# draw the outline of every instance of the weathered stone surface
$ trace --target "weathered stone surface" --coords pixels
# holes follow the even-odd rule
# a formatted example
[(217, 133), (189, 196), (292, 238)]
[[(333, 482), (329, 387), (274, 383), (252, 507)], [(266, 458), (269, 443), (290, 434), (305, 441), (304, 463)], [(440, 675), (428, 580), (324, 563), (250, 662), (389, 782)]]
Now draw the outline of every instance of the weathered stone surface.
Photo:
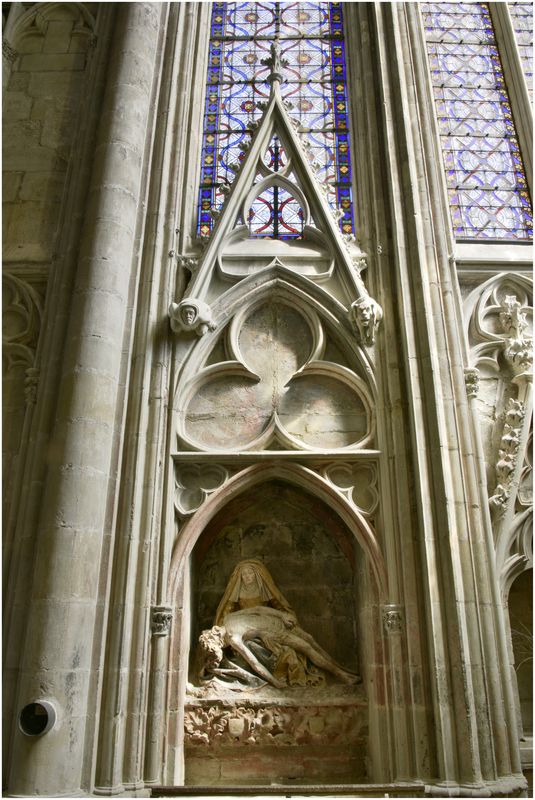
[(219, 702), (215, 699), (189, 700), (186, 708), (185, 727), (185, 741), (187, 761), (186, 782), (195, 785), (203, 780), (207, 785), (281, 783), (298, 779), (303, 783), (354, 783), (366, 780), (365, 758), (368, 718), (367, 703), (362, 697), (349, 690), (339, 695), (325, 693), (314, 703), (313, 694), (304, 690), (297, 690), (295, 697), (287, 697), (283, 703), (269, 697), (253, 700), (247, 697)]
[(5, 119), (18, 120), (28, 119), (32, 108), (32, 98), (22, 91), (7, 91), (2, 113), (5, 115)]

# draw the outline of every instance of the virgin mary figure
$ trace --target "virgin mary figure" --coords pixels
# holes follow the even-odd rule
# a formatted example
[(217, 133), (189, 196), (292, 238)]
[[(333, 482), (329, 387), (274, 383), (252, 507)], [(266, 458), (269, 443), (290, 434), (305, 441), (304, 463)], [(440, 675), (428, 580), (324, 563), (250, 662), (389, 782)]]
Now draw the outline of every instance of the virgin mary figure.
[(317, 686), (324, 683), (326, 670), (346, 682), (354, 683), (359, 678), (342, 669), (319, 645), (313, 638), (299, 627), (296, 615), (285, 598), (276, 586), (266, 567), (257, 559), (246, 559), (235, 567), (218, 607), (212, 629), (203, 632), (199, 641), (205, 658), (200, 677), (203, 681), (222, 680), (231, 688), (256, 687), (267, 682), (279, 688), (286, 686)]
[(224, 617), (228, 614), (240, 610), (260, 606), (266, 606), (295, 615), (287, 601), (278, 589), (266, 567), (257, 559), (248, 559), (238, 563), (231, 575), (224, 593), (217, 610), (215, 618), (214, 625), (223, 625)]

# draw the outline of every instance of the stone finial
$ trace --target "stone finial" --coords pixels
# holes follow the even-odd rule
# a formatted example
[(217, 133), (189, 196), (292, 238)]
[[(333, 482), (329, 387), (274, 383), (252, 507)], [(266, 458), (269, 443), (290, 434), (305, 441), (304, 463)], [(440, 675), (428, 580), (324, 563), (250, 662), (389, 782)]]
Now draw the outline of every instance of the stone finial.
[(352, 303), (350, 310), (350, 318), (359, 336), (360, 340), (363, 345), (370, 346), (375, 343), (375, 337), (379, 324), (383, 317), (383, 312), (381, 306), (372, 298), (367, 293)]
[(214, 330), (216, 326), (213, 321), (210, 307), (202, 301), (191, 298), (186, 298), (179, 303), (170, 303), (169, 312), (171, 328), (175, 333), (186, 332), (195, 332), (198, 336), (203, 336), (210, 330)]
[(464, 372), (466, 391), (468, 398), (476, 398), (478, 394), (479, 390), (479, 378), (480, 374), (478, 369), (474, 368), (466, 368)]
[(388, 604), (383, 606), (382, 607), (382, 614), (383, 626), (386, 634), (389, 635), (397, 634), (402, 632), (404, 621), (403, 607), (396, 604)]
[(151, 630), (153, 636), (167, 636), (170, 631), (173, 614), (173, 608), (166, 606), (153, 606), (151, 609)]
[(287, 66), (289, 62), (283, 58), (279, 40), (275, 39), (270, 46), (270, 55), (268, 58), (262, 59), (260, 63), (265, 66), (270, 67), (271, 71), (267, 81), (272, 85), (276, 82), (281, 83), (283, 78), (282, 69)]

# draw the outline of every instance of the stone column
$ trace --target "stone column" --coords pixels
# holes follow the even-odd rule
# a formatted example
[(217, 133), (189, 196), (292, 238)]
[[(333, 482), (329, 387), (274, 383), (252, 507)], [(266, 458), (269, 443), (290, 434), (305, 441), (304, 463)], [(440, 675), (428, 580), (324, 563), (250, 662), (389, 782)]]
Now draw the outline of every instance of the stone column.
[(90, 691), (97, 607), (104, 586), (106, 565), (100, 563), (105, 538), (112, 534), (125, 375), (128, 366), (129, 320), (137, 261), (136, 250), (146, 154), (151, 142), (152, 104), (162, 4), (129, 3), (119, 5), (109, 68), (109, 78), (104, 98), (83, 230), (57, 406), (56, 421), (49, 449), (49, 469), (35, 542), (35, 564), (27, 629), (21, 664), (16, 711), (35, 700), (46, 699), (56, 707), (58, 721), (50, 731), (39, 737), (26, 737), (14, 726), (13, 758), (10, 767), (10, 794), (75, 795), (90, 790), (90, 744), (85, 741), (86, 725), (96, 712), (96, 695)]

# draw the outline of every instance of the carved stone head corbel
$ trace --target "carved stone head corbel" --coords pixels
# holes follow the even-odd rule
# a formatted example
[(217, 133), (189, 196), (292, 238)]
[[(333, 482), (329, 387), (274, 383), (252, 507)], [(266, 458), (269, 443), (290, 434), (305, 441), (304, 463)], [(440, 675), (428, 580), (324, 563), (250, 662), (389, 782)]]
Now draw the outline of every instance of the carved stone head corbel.
[(363, 345), (370, 346), (375, 343), (375, 335), (380, 322), (383, 317), (383, 312), (381, 306), (372, 298), (368, 295), (364, 295), (352, 303), (350, 311), (350, 318), (358, 334)]
[(210, 330), (214, 330), (216, 326), (213, 321), (210, 307), (204, 302), (190, 298), (186, 298), (179, 303), (171, 303), (169, 309), (169, 313), (171, 328), (175, 333), (186, 332), (194, 332), (201, 337)]

